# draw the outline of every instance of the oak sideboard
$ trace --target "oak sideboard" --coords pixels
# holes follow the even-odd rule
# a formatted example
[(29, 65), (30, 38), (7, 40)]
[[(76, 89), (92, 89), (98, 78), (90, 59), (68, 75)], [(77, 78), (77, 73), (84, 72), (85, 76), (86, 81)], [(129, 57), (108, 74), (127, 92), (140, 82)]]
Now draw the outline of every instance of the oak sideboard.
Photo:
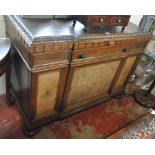
[(125, 85), (133, 72), (147, 44), (151, 38), (151, 34), (148, 32), (143, 32), (135, 25), (130, 22), (123, 32), (121, 26), (106, 27), (98, 28), (88, 28), (87, 32), (83, 31), (84, 27), (81, 23), (77, 22), (75, 27), (70, 19), (24, 19), (20, 16), (14, 16), (5, 16), (6, 26), (7, 33), (11, 39), (12, 45), (11, 55), (12, 59), (12, 68), (11, 77), (12, 93), (15, 99), (17, 105), (22, 114), (24, 121), (24, 129), (27, 134), (34, 134), (38, 128), (47, 123), (61, 119), (99, 104), (106, 100), (123, 93)]

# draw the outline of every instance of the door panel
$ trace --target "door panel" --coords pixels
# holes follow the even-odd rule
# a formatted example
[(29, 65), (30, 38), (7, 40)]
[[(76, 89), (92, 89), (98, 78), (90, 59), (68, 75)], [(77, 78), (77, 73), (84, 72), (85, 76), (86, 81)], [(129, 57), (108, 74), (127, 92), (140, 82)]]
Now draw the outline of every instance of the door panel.
[(52, 71), (47, 73), (41, 74), (38, 77), (38, 79), (37, 84), (38, 82), (37, 91), (37, 99), (36, 112), (37, 116), (42, 116), (42, 115), (46, 116), (51, 115), (51, 114), (54, 110), (56, 102), (57, 91), (58, 87), (59, 78), (60, 74), (59, 71), (55, 71), (55, 72)]
[(122, 88), (127, 77), (135, 62), (137, 57), (137, 55), (135, 56), (131, 56), (128, 58), (127, 59), (123, 68), (117, 80), (117, 81), (114, 86), (113, 90), (117, 90), (121, 88), (121, 86)]
[(52, 115), (57, 113), (57, 111), (60, 111), (63, 93), (64, 93), (65, 84), (67, 73), (67, 66), (66, 68), (62, 68), (53, 70), (40, 72), (33, 75), (33, 84), (34, 88), (33, 93), (34, 91), (34, 97), (33, 95), (34, 100), (33, 100), (35, 107), (32, 109), (35, 109), (34, 114), (34, 116), (35, 120), (51, 116)]
[(89, 65), (84, 65), (76, 67), (72, 67), (70, 68), (69, 79), (67, 82), (67, 86), (66, 90), (65, 97), (64, 101), (67, 107), (70, 106), (72, 107), (82, 105), (94, 100), (103, 98), (103, 97), (108, 95), (108, 91), (113, 79), (121, 60), (113, 60), (115, 61), (102, 62)]

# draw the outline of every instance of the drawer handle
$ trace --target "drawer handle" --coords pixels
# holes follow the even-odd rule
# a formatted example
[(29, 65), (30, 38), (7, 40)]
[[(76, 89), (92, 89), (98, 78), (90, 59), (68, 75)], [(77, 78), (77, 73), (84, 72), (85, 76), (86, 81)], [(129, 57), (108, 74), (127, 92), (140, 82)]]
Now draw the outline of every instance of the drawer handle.
[(123, 21), (120, 19), (117, 21), (120, 23)]
[(80, 53), (79, 55), (79, 59), (82, 59), (86, 58), (86, 54), (84, 53)]
[(111, 41), (107, 41), (106, 44), (106, 46), (114, 46), (115, 44), (115, 42)]
[(121, 51), (126, 52), (130, 51), (129, 50), (128, 48), (125, 48)]

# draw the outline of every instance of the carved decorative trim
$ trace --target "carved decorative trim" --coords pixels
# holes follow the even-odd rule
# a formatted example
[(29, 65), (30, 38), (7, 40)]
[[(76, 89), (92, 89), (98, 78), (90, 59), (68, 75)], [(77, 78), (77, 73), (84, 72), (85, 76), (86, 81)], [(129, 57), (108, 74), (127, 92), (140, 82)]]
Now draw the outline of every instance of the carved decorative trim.
[(38, 53), (42, 52), (51, 53), (56, 53), (65, 52), (63, 51), (68, 52), (68, 48), (70, 51), (73, 47), (73, 43), (71, 42), (64, 42), (60, 43), (62, 42), (58, 43), (58, 42), (56, 43), (44, 44), (32, 45), (28, 47), (28, 51), (31, 53)]
[(50, 43), (55, 42), (53, 43), (60, 42), (69, 41), (73, 42), (77, 41), (79, 42), (87, 40), (91, 40), (108, 39), (121, 38), (134, 37), (138, 37), (146, 35), (149, 35), (149, 37), (151, 33), (149, 32), (140, 32), (128, 34), (107, 34), (90, 34), (80, 35), (76, 35), (54, 36), (46, 37), (48, 36), (37, 37), (33, 37), (20, 22), (14, 15), (9, 15), (11, 16), (7, 16), (14, 24), (17, 29), (18, 27), (18, 29), (22, 35), (27, 41), (30, 44), (48, 43)]
[[(40, 44), (29, 46), (29, 50), (27, 50), (31, 53), (39, 53), (43, 52), (50, 53), (60, 53), (62, 51), (63, 53), (66, 49), (66, 53), (68, 49), (70, 50), (75, 49), (73, 50), (82, 49), (99, 48), (104, 48), (104, 47), (108, 48), (108, 47), (106, 44), (109, 40), (109, 42), (111, 41), (115, 43), (115, 45), (111, 47), (128, 46), (132, 46), (131, 47), (135, 46), (135, 47), (137, 46), (138, 48), (143, 47), (143, 49), (151, 38), (149, 35), (145, 35), (142, 37), (126, 37), (125, 39), (123, 38), (118, 38), (96, 39), (97, 40), (93, 39), (89, 40), (88, 39), (80, 41), (70, 42), (64, 42), (45, 44)], [(74, 44), (74, 49), (73, 47)], [(109, 46), (110, 47), (112, 46)]]
[(32, 37), (25, 29), (16, 18), (15, 16), (11, 15), (6, 17), (8, 18), (13, 22), (14, 26), (18, 29), (20, 33), (28, 43), (32, 43), (33, 38)]

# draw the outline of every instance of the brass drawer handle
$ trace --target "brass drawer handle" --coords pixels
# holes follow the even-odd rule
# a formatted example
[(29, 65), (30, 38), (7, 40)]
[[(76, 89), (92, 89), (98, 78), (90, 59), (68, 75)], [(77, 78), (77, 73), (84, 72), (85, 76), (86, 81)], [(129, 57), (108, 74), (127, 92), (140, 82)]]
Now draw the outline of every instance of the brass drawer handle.
[(129, 50), (128, 48), (125, 48), (121, 51), (126, 52), (130, 51)]
[(84, 53), (80, 53), (79, 55), (79, 59), (82, 59), (86, 58), (86, 54)]
[(107, 41), (106, 44), (106, 46), (114, 46), (115, 44), (115, 42), (113, 41)]
[(105, 20), (101, 19), (101, 23), (102, 22)]

